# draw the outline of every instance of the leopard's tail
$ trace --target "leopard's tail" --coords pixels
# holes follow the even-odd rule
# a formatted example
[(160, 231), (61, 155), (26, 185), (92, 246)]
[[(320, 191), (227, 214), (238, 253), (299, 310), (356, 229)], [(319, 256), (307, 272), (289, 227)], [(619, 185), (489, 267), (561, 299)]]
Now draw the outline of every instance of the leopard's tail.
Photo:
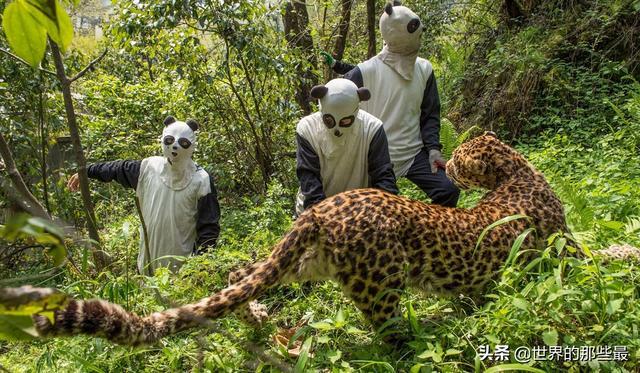
[(38, 333), (43, 336), (63, 336), (85, 334), (107, 338), (116, 343), (130, 345), (150, 344), (164, 337), (202, 324), (204, 320), (219, 318), (231, 312), (239, 306), (258, 297), (282, 278), (300, 258), (311, 241), (317, 236), (318, 226), (311, 214), (303, 214), (294, 222), (294, 227), (274, 248), (271, 254), (252, 274), (217, 293), (194, 303), (156, 313), (143, 317), (127, 311), (118, 305), (100, 300), (90, 300), (86, 301), (72, 300), (64, 310), (56, 311), (53, 324), (46, 316), (34, 315), (34, 320)]
[(640, 261), (640, 249), (627, 244), (622, 245), (612, 245), (605, 249), (597, 250), (592, 251), (593, 256), (598, 258), (602, 261), (608, 262), (609, 261), (615, 260)]

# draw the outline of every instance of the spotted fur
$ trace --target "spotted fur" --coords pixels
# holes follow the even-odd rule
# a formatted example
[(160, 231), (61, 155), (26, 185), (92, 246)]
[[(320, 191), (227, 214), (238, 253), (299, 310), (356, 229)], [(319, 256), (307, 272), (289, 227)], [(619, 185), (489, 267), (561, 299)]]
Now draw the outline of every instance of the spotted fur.
[[(234, 311), (245, 322), (257, 326), (262, 324), (267, 316), (265, 308), (254, 300), (272, 286), (311, 280), (334, 280), (376, 328), (399, 314), (400, 293), (407, 287), (417, 288), (427, 293), (479, 296), (500, 271), (516, 238), (529, 226), (535, 227), (536, 233), (525, 238), (522, 249), (531, 249), (550, 234), (567, 230), (562, 204), (543, 177), (518, 152), (501, 142), (493, 134), (485, 134), (460, 146), (447, 164), (447, 173), (462, 188), (480, 187), (490, 190), (475, 207), (467, 209), (430, 205), (374, 189), (359, 189), (335, 195), (305, 211), (294, 223), (292, 228), (276, 246), (266, 260), (252, 264), (229, 275), (229, 286), (218, 293), (191, 304), (142, 317), (126, 311), (119, 306), (100, 300), (72, 301), (65, 310), (56, 312), (54, 324), (42, 316), (34, 316), (39, 334), (50, 336), (84, 334), (100, 336), (117, 343), (133, 345), (152, 343), (165, 336), (196, 326), (204, 319), (218, 318)], [(526, 214), (530, 219), (515, 220), (490, 230), (476, 248), (476, 244), (483, 230), (495, 221), (516, 214)]]

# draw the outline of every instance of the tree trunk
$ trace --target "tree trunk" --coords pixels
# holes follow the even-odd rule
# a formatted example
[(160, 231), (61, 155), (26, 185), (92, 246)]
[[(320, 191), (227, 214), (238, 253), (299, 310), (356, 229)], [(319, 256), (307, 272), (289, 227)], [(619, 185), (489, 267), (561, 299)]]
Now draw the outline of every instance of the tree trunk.
[(46, 163), (47, 149), (47, 139), (48, 139), (46, 123), (45, 119), (43, 90), (44, 82), (44, 74), (41, 70), (40, 75), (39, 100), (38, 116), (41, 147), (41, 172), (43, 184), (43, 201), (48, 213), (51, 214), (51, 209), (49, 201), (48, 190), (47, 161)]
[(9, 190), (10, 186), (3, 179), (2, 182), (3, 190), (11, 196), (14, 201), (21, 209), (25, 210), (33, 215), (47, 219), (51, 218), (45, 209), (36, 198), (29, 190), (15, 164), (15, 162), (9, 146), (1, 132), (0, 134), (0, 154), (13, 185), (14, 190)]
[(96, 243), (92, 246), (92, 253), (96, 267), (98, 271), (102, 270), (108, 262), (108, 258), (100, 248), (100, 239), (96, 224), (96, 220), (92, 201), (89, 188), (89, 181), (86, 166), (86, 159), (84, 155), (71, 94), (71, 86), (72, 80), (68, 78), (65, 72), (64, 64), (62, 55), (56, 43), (50, 40), (50, 45), (56, 69), (56, 74), (61, 85), (69, 131), (73, 146), (76, 160), (84, 211), (87, 219), (87, 224), (90, 238)]
[(367, 19), (368, 41), (368, 50), (367, 55), (369, 59), (377, 54), (376, 47), (376, 17), (375, 0), (367, 0)]
[(311, 113), (311, 106), (309, 102), (309, 92), (311, 88), (318, 81), (313, 72), (317, 65), (312, 38), (308, 27), (309, 19), (305, 0), (290, 0), (286, 5), (284, 19), (285, 37), (290, 48), (299, 50), (308, 64), (298, 64), (297, 71), (299, 78), (298, 91), (296, 95), (296, 99), (306, 116)]
[(336, 60), (342, 60), (344, 54), (349, 27), (350, 22), (351, 10), (353, 0), (341, 0), (341, 15), (340, 22), (338, 26), (338, 35), (336, 40), (334, 49), (333, 54)]
[(502, 11), (503, 15), (506, 19), (506, 23), (508, 27), (512, 27), (522, 23), (527, 17), (526, 13), (523, 9), (519, 1), (515, 0), (505, 0), (502, 5)]

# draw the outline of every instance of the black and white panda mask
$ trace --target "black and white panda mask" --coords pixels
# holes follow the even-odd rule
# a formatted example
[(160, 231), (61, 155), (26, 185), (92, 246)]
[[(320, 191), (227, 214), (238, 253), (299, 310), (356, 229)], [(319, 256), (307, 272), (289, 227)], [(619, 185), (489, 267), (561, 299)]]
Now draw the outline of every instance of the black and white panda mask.
[(179, 168), (185, 167), (192, 163), (192, 157), (196, 143), (196, 132), (198, 128), (197, 122), (193, 120), (187, 120), (187, 122), (177, 121), (174, 117), (170, 116), (164, 120), (164, 127), (161, 138), (161, 143), (163, 154), (172, 166)]
[(318, 85), (313, 87), (310, 92), (311, 97), (318, 99), (320, 103), (320, 111), (322, 116), (322, 120), (327, 130), (331, 131), (335, 137), (341, 137), (349, 134), (352, 130), (358, 114), (360, 101), (367, 101), (370, 97), (370, 92), (365, 88), (359, 88), (351, 80), (340, 78), (329, 81), (326, 85)]
[(385, 7), (379, 22), (380, 31), (385, 44), (382, 51), (379, 56), (384, 62), (392, 68), (406, 80), (411, 80), (413, 75), (415, 62), (421, 45), (421, 37), (424, 31), (424, 27), (421, 22), (419, 17), (407, 7), (399, 5), (399, 2), (394, 2), (395, 6), (389, 2)]

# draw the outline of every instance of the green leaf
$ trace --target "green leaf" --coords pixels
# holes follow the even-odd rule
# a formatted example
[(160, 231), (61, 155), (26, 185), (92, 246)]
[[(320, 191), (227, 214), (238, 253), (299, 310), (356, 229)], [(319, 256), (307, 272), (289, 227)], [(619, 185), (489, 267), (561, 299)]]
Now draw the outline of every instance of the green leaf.
[(416, 313), (412, 305), (412, 303), (409, 303), (407, 308), (408, 312), (408, 318), (409, 324), (411, 328), (414, 333), (418, 333), (421, 330), (418, 322)]
[(520, 219), (524, 219), (531, 220), (529, 216), (521, 214), (515, 214), (498, 220), (486, 227), (481, 233), (477, 241), (473, 254), (475, 254), (475, 252), (478, 248), (482, 242), (487, 233), (494, 228), (512, 221)]
[(27, 221), (29, 224), (41, 228), (44, 232), (45, 230), (49, 233), (57, 237), (60, 243), (64, 240), (64, 233), (61, 228), (55, 225), (50, 221), (42, 218), (36, 217), (30, 217)]
[(59, 44), (62, 51), (65, 51), (67, 47), (71, 44), (73, 37), (74, 32), (73, 25), (71, 19), (65, 10), (60, 3), (61, 2), (56, 1), (57, 29), (58, 27), (60, 37), (59, 41), (55, 41)]
[(424, 352), (417, 356), (417, 358), (422, 359), (431, 359), (436, 363), (438, 363), (442, 361), (443, 356), (443, 352), (436, 351), (438, 350), (436, 349), (432, 349), (430, 350), (424, 351)]
[(33, 326), (31, 315), (38, 314), (48, 317), (51, 321), (53, 318), (53, 311), (65, 307), (67, 302), (67, 298), (65, 294), (61, 293), (54, 289), (44, 288), (35, 288), (31, 286), (24, 286), (17, 288), (4, 288), (0, 289), (0, 340), (4, 339), (9, 340), (20, 340), (31, 339), (37, 335)]
[(319, 321), (321, 322), (317, 322), (309, 324), (312, 328), (324, 331), (336, 329), (335, 328), (330, 322), (324, 321)]
[(340, 308), (336, 316), (335, 321), (335, 327), (337, 328), (341, 328), (345, 323), (345, 319), (344, 315), (343, 310), (344, 309)]
[(57, 266), (63, 264), (66, 258), (66, 251), (64, 247), (62, 246), (56, 246), (47, 250), (47, 254), (51, 256), (53, 260), (54, 265)]
[(607, 228), (618, 231), (622, 230), (625, 226), (626, 225), (622, 222), (617, 221), (597, 220), (596, 222), (601, 226)]
[(6, 7), (3, 14), (3, 20), (2, 25), (9, 44), (17, 56), (23, 59), (33, 67), (37, 68), (45, 53), (46, 45), (46, 32), (31, 15), (24, 0), (15, 0)]
[(347, 327), (346, 332), (349, 334), (366, 334), (367, 332), (365, 331), (352, 326), (348, 326), (350, 327)]
[(300, 351), (301, 351), (295, 366), (293, 371), (297, 373), (300, 372), (305, 372), (305, 368), (309, 358), (309, 352), (313, 338), (314, 337), (308, 337), (303, 344)]
[(15, 216), (10, 218), (9, 218), (5, 225), (1, 226), (0, 233), (0, 237), (1, 237), (9, 241), (15, 240), (19, 235), (22, 228), (26, 223), (29, 217), (27, 214), (19, 214)]
[(575, 290), (563, 290), (565, 289), (552, 293), (547, 297), (546, 302), (547, 303), (553, 302), (555, 300), (566, 295), (575, 294), (583, 294), (579, 291)]
[(332, 364), (335, 364), (342, 356), (342, 352), (339, 350), (333, 351), (333, 350), (326, 354)]
[(535, 231), (535, 228), (528, 228), (519, 235), (514, 242), (511, 249), (508, 257), (506, 261), (504, 266), (506, 267), (510, 265), (512, 263), (526, 238), (531, 232)]
[(567, 241), (566, 238), (562, 237), (561, 237), (557, 239), (554, 244), (557, 251), (560, 252), (565, 246)]
[(445, 353), (445, 356), (457, 355), (462, 353), (463, 352), (462, 350), (452, 349), (447, 349)]
[(73, 26), (70, 18), (58, 0), (25, 0), (28, 10), (34, 19), (43, 27), (54, 42), (59, 45), (60, 49), (63, 51), (68, 47), (72, 40), (73, 36)]
[(530, 304), (526, 299), (518, 297), (514, 297), (516, 298), (513, 298), (512, 302), (515, 307), (525, 311), (528, 311)]
[(521, 364), (505, 364), (501, 365), (495, 366), (489, 368), (489, 369), (485, 370), (485, 373), (491, 373), (511, 371), (521, 371), (539, 373), (545, 373), (545, 371), (540, 369), (534, 368), (527, 365)]
[(542, 337), (544, 343), (549, 346), (553, 346), (557, 345), (558, 341), (558, 332), (554, 329), (552, 329), (546, 332), (543, 332)]
[(601, 325), (594, 325), (592, 328), (592, 330), (598, 332), (602, 332), (604, 329), (605, 328)]
[(0, 314), (0, 340), (18, 341), (19, 340), (31, 340), (38, 336), (33, 325), (32, 319), (30, 315), (4, 315)]
[(609, 301), (607, 305), (606, 310), (607, 314), (612, 315), (614, 314), (620, 309), (623, 302), (624, 298), (619, 298), (621, 299), (617, 299)]

